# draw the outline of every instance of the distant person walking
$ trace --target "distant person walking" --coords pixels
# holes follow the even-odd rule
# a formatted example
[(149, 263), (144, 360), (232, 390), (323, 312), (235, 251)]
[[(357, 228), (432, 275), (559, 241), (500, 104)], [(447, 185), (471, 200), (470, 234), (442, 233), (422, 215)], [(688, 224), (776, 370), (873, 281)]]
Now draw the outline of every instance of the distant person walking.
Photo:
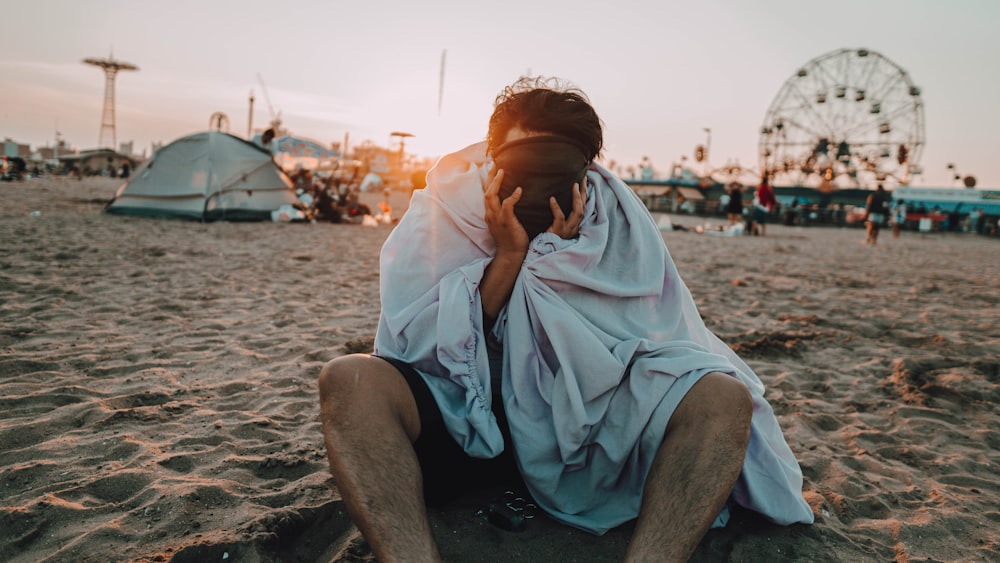
[(742, 221), (743, 206), (742, 187), (739, 183), (735, 183), (730, 184), (729, 194), (729, 199), (726, 208), (729, 224), (732, 225), (740, 224)]
[(892, 221), (893, 238), (898, 238), (902, 229), (906, 222), (907, 208), (905, 201), (899, 199), (892, 208), (892, 216), (891, 223)]
[(762, 176), (761, 182), (755, 193), (752, 215), (753, 219), (751, 227), (751, 234), (756, 235), (764, 236), (766, 231), (766, 226), (771, 212), (774, 208), (777, 202), (769, 180), (769, 175), (765, 172)]
[(882, 184), (878, 184), (876, 191), (868, 196), (866, 203), (865, 217), (867, 234), (866, 244), (875, 245), (877, 241), (880, 228), (885, 222), (889, 208), (889, 203), (891, 198), (890, 194), (886, 192)]
[(962, 232), (971, 232), (975, 233), (978, 232), (978, 226), (979, 218), (981, 214), (981, 210), (978, 208), (974, 208), (963, 223)]

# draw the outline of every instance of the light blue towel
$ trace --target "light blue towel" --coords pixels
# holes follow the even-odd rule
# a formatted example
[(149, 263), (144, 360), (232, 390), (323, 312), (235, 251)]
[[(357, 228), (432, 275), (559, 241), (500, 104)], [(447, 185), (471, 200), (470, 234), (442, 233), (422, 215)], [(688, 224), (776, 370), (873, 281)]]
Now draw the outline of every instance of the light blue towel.
[[(596, 163), (588, 173), (588, 195), (579, 238), (569, 241), (547, 232), (534, 239), (510, 300), (492, 330), (503, 345), (502, 399), (509, 418), (514, 449), (526, 483), (538, 504), (557, 520), (599, 535), (637, 516), (645, 479), (672, 412), (701, 375), (714, 371), (729, 373), (748, 386), (754, 401), (751, 438), (742, 474), (731, 499), (781, 524), (813, 522), (813, 512), (801, 496), (802, 474), (763, 395), (764, 387), (754, 372), (704, 325), (651, 216), (630, 187)], [(408, 361), (423, 376), (442, 411), (449, 432), (471, 456), (490, 458), (507, 448), (491, 410), (490, 372), (478, 285), (496, 249), (484, 220), (483, 193), (491, 164), (483, 142), (442, 158), (428, 174), (428, 188), (414, 192), (409, 209), (383, 246), (381, 258), (381, 313), (375, 353)]]

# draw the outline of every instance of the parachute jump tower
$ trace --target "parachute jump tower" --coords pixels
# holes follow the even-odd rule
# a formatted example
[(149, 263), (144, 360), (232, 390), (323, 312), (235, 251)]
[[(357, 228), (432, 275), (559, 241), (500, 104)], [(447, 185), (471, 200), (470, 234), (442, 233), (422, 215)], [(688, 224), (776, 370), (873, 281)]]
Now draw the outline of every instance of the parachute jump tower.
[[(102, 68), (106, 76), (104, 103), (102, 113), (101, 127), (99, 137), (99, 148), (110, 148), (117, 151), (115, 117), (115, 79), (118, 72), (123, 70), (136, 71), (140, 68), (133, 64), (113, 59), (111, 54), (107, 59), (93, 58), (85, 58), (82, 63)], [(107, 136), (110, 136), (110, 145), (106, 144)]]

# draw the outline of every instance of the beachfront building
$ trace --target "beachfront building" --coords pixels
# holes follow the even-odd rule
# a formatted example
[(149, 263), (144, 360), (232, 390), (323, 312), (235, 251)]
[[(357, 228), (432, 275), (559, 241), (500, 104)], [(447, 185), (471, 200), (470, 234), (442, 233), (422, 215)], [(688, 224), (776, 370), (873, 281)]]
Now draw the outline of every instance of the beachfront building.
[(3, 150), (0, 156), (15, 157), (26, 159), (30, 158), (31, 154), (30, 145), (26, 144), (18, 143), (10, 138), (5, 138), (3, 142)]
[(110, 149), (93, 149), (73, 154), (59, 155), (58, 159), (61, 168), (67, 171), (76, 170), (81, 176), (92, 176), (99, 175), (117, 177), (123, 169), (124, 165), (128, 165), (128, 170), (135, 170), (138, 161), (131, 156), (119, 153)]
[[(964, 188), (931, 188), (898, 186), (891, 191), (894, 201), (905, 201), (907, 208), (904, 230), (930, 232), (959, 230), (984, 234), (996, 234), (997, 221), (1000, 217), (1000, 190), (991, 190)], [(778, 206), (772, 212), (772, 222), (803, 226), (864, 226), (865, 203), (872, 190), (860, 188), (825, 190), (802, 186), (774, 186)], [(692, 177), (675, 176), (664, 180), (630, 178), (624, 179), (643, 201), (651, 212), (689, 214), (705, 217), (724, 216), (720, 203), (726, 188), (719, 182)], [(755, 185), (744, 186), (743, 203), (746, 210), (752, 204)], [(970, 224), (970, 216), (975, 218), (976, 225)]]
[(929, 188), (905, 186), (899, 186), (892, 191), (893, 200), (904, 200), (908, 206), (916, 208), (938, 209), (945, 212), (957, 211), (966, 213), (978, 207), (987, 215), (1000, 216), (1000, 190), (990, 190), (966, 188)]
[(906, 203), (906, 224), (908, 228), (921, 231), (954, 230), (984, 234), (996, 234), (997, 221), (1000, 217), (1000, 190), (991, 190), (968, 188), (929, 188), (905, 186), (899, 186), (892, 191), (893, 201)]

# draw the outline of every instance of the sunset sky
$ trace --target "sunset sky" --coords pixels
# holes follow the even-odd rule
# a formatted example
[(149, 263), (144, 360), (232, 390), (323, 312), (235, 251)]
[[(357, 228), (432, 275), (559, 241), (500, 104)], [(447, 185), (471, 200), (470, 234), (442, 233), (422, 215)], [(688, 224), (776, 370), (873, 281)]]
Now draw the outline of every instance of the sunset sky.
[[(226, 113), (234, 135), (247, 134), (249, 93), (255, 93), (253, 126), (264, 127), (271, 117), (266, 97), (291, 133), (319, 140), (392, 145), (391, 131), (412, 132), (406, 150), (420, 156), (436, 156), (482, 139), (496, 93), (522, 74), (556, 76), (571, 81), (587, 93), (605, 123), (606, 157), (624, 165), (638, 164), (645, 155), (662, 174), (706, 139), (705, 128), (711, 128), (711, 165), (734, 161), (756, 167), (760, 126), (782, 84), (811, 59), (843, 47), (871, 49), (903, 68), (922, 92), (926, 129), (918, 186), (953, 186), (951, 162), (961, 175), (975, 175), (980, 187), (1000, 189), (1000, 37), (1000, 0), (848, 0), (818, 2), (803, 0), (619, 0), (614, 2), (525, 0), (485, 3), (445, 1), (229, 1), (3, 0), (0, 21), (0, 135), (36, 147), (54, 144), (57, 130), (74, 148), (97, 147), (105, 82), (101, 70), (81, 64), (82, 58), (109, 56), (138, 65), (139, 72), (122, 72), (117, 78), (117, 141), (134, 141), (136, 151), (207, 128), (213, 112)], [(442, 105), (438, 114), (439, 78), (442, 52), (447, 50)]]

